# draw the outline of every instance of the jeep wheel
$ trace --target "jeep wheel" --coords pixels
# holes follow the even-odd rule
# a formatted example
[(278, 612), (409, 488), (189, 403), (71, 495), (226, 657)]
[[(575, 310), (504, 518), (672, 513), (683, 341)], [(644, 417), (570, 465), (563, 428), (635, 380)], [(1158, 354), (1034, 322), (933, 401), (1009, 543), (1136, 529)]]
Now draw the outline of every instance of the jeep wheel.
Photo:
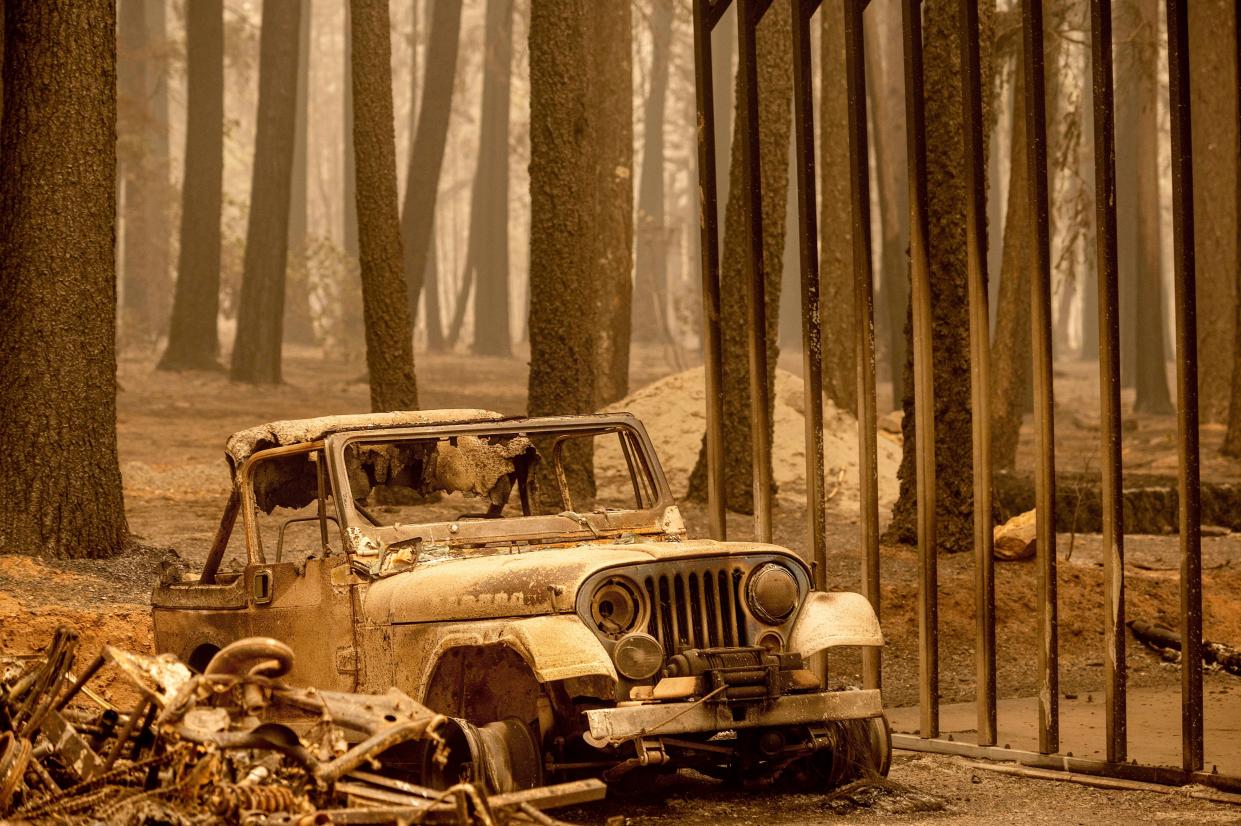
[(833, 744), (795, 762), (782, 775), (781, 780), (795, 784), (798, 788), (828, 791), (854, 781), (871, 777), (887, 777), (891, 763), (891, 730), (886, 715), (867, 719), (833, 721), (827, 724)]

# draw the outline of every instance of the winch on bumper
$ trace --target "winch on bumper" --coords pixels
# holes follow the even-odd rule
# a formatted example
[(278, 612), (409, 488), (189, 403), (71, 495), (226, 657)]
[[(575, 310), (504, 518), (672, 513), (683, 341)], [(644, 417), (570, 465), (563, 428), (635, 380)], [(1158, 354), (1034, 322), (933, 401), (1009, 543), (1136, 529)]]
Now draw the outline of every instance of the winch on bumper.
[(664, 678), (652, 686), (635, 686), (630, 700), (614, 707), (586, 711), (588, 730), (584, 739), (599, 748), (639, 737), (718, 732), (743, 729), (818, 725), (831, 720), (857, 720), (883, 716), (879, 690), (821, 691), (817, 677), (804, 667), (800, 653), (775, 653), (756, 648), (689, 649), (669, 658)]

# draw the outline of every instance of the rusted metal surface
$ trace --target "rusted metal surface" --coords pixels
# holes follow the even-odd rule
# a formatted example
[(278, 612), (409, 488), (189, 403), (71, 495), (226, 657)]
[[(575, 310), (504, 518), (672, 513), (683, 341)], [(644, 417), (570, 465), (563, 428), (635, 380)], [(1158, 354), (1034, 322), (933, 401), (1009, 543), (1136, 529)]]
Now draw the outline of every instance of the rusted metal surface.
[(1170, 0), (1166, 3), (1171, 137), (1174, 286), (1179, 470), (1180, 596), (1182, 699), (1182, 743), (1183, 769), (1196, 772), (1204, 767), (1203, 730), (1201, 544), (1201, 525), (1195, 251), (1190, 93), (1188, 10), (1185, 3)]
[(960, 0), (961, 27), (962, 102), (965, 144), (966, 236), (969, 314), (974, 516), (975, 583), (975, 647), (979, 744), (994, 745), (997, 737), (994, 557), (992, 514), (992, 500), (990, 342), (987, 257), (985, 134), (982, 107), (982, 74), (978, 10), (975, 0)]
[(1025, 85), (1023, 91), (1026, 116), (1029, 214), (1032, 222), (1030, 255), (1031, 261), (1031, 316), (1034, 362), (1034, 428), (1038, 461), (1035, 469), (1037, 544), (1037, 572), (1040, 688), (1039, 695), (1039, 750), (1048, 754), (1059, 750), (1059, 710), (1058, 631), (1056, 584), (1054, 420), (1050, 244), (1045, 107), (1043, 13), (1041, 0), (1021, 0), (1022, 52)]
[(721, 704), (698, 702), (653, 704), (587, 712), (591, 736), (604, 741), (619, 742), (634, 736), (679, 734), (714, 731), (732, 728), (778, 727), (812, 719), (823, 720), (841, 720), (879, 717), (883, 711), (878, 690), (856, 690), (851, 691), (823, 692), (785, 697), (764, 705), (751, 707), (742, 719), (734, 719), (728, 707)]
[(918, 608), (919, 630), (919, 698), (921, 735), (928, 739), (939, 735), (938, 598), (937, 579), (935, 430), (932, 306), (929, 266), (929, 241), (921, 5), (920, 0), (902, 1), (909, 183), (911, 290), (916, 467), (917, 528), (919, 565)]
[[(850, 194), (853, 250), (855, 349), (857, 359), (859, 467), (859, 543), (863, 556), (862, 593), (867, 596), (877, 616), (881, 616), (878, 495), (878, 461), (875, 374), (875, 359), (869, 169), (863, 15), (866, 3), (861, 0), (844, 0), (845, 51), (848, 116)], [(866, 688), (879, 688), (882, 680), (882, 660), (880, 650), (867, 649), (863, 653), (863, 683)]]
[(768, 364), (766, 277), (763, 250), (763, 232), (759, 124), (758, 77), (756, 37), (758, 24), (772, 0), (737, 0), (739, 110), (741, 127), (736, 138), (741, 144), (743, 204), (746, 250), (746, 301), (748, 313), (747, 346), (749, 369), (750, 418), (755, 536), (759, 541), (770, 542), (772, 537), (772, 492), (770, 386), (768, 380)]
[(917, 752), (927, 752), (957, 755), (1000, 762), (1013, 762), (1028, 766), (1058, 771), (1120, 778), (1171, 786), (1183, 786), (1197, 784), (1229, 792), (1241, 792), (1241, 778), (1210, 771), (1192, 771), (1166, 766), (1145, 765), (1134, 762), (1120, 763), (1056, 754), (1048, 754), (1017, 749), (982, 746), (960, 741), (944, 740), (927, 740), (911, 735), (893, 734), (894, 748)]
[(827, 590), (826, 502), (824, 486), (825, 462), (823, 424), (822, 329), (820, 299), (819, 246), (817, 219), (813, 81), (811, 55), (812, 18), (821, 0), (789, 0), (792, 7), (795, 160), (799, 241), (805, 426), (807, 525), (815, 587), (820, 590)]
[(1104, 550), (1104, 584), (1105, 754), (1108, 762), (1124, 762), (1127, 754), (1126, 712), (1126, 678), (1123, 492), (1121, 429), (1119, 301), (1116, 217), (1116, 195), (1111, 0), (1091, 0), (1092, 99), (1094, 132), (1096, 263), (1098, 286), (1098, 306), (1102, 480), (1102, 546)]
[[(484, 736), (466, 750), (441, 734), (470, 724), (445, 718), (394, 689), (379, 696), (290, 687), (278, 677), (292, 668), (292, 652), (279, 641), (255, 638), (239, 640), (218, 653), (202, 675), (170, 657), (151, 657), (108, 647), (96, 662), (105, 661), (121, 676), (119, 684), (141, 696), (135, 709), (103, 727), (112, 709), (75, 702), (65, 713), (53, 711), (18, 728), (21, 709), (52, 705), (70, 683), (76, 633), (61, 628), (45, 653), (19, 668), (7, 667), (0, 679), (0, 816), (32, 822), (123, 822), (138, 815), (176, 822), (208, 813), (221, 823), (419, 822), (489, 826), (509, 822), (549, 820), (540, 809), (601, 799), (605, 788), (598, 780), (539, 788), (539, 773), (518, 773), (505, 737)], [(403, 758), (393, 750), (414, 743), (423, 762), (453, 766), (457, 771), (443, 786), (432, 788), (401, 781)], [(389, 812), (396, 787), (402, 811)], [(90, 668), (81, 683), (98, 672)], [(82, 697), (98, 696), (83, 688)]]
[[(772, 544), (688, 539), (646, 432), (632, 416), (618, 414), (349, 428), (282, 423), (280, 432), (316, 438), (248, 451), (237, 472), (237, 515), (252, 553), (243, 570), (160, 584), (152, 595), (156, 644), (204, 670), (201, 680), (240, 679), (236, 702), (247, 715), (270, 714), (276, 705), (309, 713), (325, 706), (341, 724), (356, 717), (348, 691), (379, 695), (390, 690), (454, 719), (444, 736), (447, 745), (471, 756), (499, 746), (509, 750), (509, 777), (538, 783), (587, 766), (613, 779), (650, 766), (688, 766), (715, 773), (738, 771), (755, 783), (822, 761), (849, 736), (848, 721), (880, 714), (876, 691), (871, 714), (861, 714), (806, 668), (806, 657), (842, 645), (878, 648), (883, 641), (876, 616), (864, 596), (812, 589), (813, 570), (796, 552)], [(325, 761), (277, 732), (216, 730), (198, 713), (177, 724), (182, 739), (236, 749), (268, 744), (327, 784), (357, 769), (367, 755), (391, 750), (409, 737), (409, 728), (355, 725), (360, 744)], [(561, 459), (567, 439), (602, 435), (622, 438), (617, 458), (628, 471), (634, 506), (574, 512)], [(259, 512), (273, 514), (276, 507), (309, 509), (341, 533), (342, 552), (314, 544), (306, 560), (266, 562), (258, 529)], [(584, 708), (598, 721), (648, 715), (684, 717), (670, 735), (632, 732), (609, 741), (592, 740)], [(427, 494), (485, 497), (492, 506), (486, 514), (428, 511), (416, 502), (409, 522), (395, 502)], [(530, 510), (538, 490), (526, 490), (542, 461), (539, 444), (550, 454), (560, 498), (550, 513)], [(886, 767), (886, 722), (881, 737), (868, 732), (864, 752)], [(758, 734), (722, 745), (711, 739), (742, 721)], [(397, 802), (391, 788), (367, 793), (372, 801)], [(713, 664), (687, 675), (678, 671), (680, 661)], [(451, 759), (435, 776), (446, 779), (460, 768)], [(267, 683), (286, 680), (291, 689), (268, 692)], [(121, 724), (139, 725), (145, 714), (138, 709)], [(670, 688), (660, 676), (689, 677)], [(307, 518), (293, 514), (278, 529)], [(365, 797), (348, 779), (350, 797)]]

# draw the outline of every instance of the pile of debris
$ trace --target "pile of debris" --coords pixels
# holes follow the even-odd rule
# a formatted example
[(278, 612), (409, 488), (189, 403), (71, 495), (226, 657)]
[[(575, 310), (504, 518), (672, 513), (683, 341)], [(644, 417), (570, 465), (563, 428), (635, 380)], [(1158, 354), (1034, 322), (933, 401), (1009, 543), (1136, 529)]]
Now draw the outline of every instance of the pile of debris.
[[(286, 824), (365, 823), (540, 824), (555, 824), (541, 809), (598, 800), (605, 793), (602, 783), (592, 780), (514, 791), (497, 789), (489, 770), (451, 758), (439, 729), (450, 721), (394, 689), (380, 696), (291, 687), (281, 679), (293, 666), (293, 653), (285, 644), (266, 638), (243, 639), (220, 650), (200, 675), (170, 655), (148, 656), (108, 647), (77, 677), (73, 676), (78, 633), (61, 626), (45, 651), (36, 657), (0, 658), (0, 817), (13, 822), (205, 823)], [(410, 782), (409, 777), (435, 777), (444, 788), (433, 789)], [(113, 704), (103, 694), (128, 697), (126, 709)], [(99, 686), (110, 681), (110, 693)]]

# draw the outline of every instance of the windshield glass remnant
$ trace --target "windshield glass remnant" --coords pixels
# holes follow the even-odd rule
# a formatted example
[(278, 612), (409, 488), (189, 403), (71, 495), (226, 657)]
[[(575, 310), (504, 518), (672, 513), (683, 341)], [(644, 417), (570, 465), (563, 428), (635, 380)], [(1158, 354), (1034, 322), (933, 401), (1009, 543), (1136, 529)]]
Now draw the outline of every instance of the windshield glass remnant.
[(348, 443), (343, 452), (350, 502), (365, 521), (380, 529), (453, 522), (637, 510), (652, 507), (656, 499), (651, 473), (629, 430), (612, 427), (604, 430), (525, 433), (481, 433), (419, 438), (382, 438)]

